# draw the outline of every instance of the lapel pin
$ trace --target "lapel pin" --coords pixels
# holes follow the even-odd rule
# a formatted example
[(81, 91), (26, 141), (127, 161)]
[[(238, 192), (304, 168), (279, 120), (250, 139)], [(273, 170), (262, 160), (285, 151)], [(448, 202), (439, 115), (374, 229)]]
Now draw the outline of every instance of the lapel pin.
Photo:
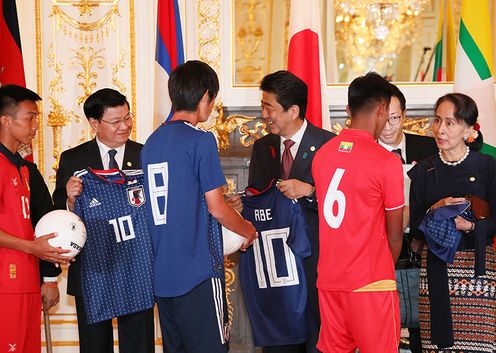
[(304, 152), (303, 156), (302, 154), (302, 159), (305, 159), (307, 156), (307, 152)]
[(476, 178), (473, 176), (472, 176), (468, 179), (472, 182), (474, 182)]
[(132, 166), (132, 163), (131, 162), (127, 162), (127, 166), (130, 167)]
[(316, 149), (316, 147), (312, 145), (310, 148), (310, 151), (314, 152)]

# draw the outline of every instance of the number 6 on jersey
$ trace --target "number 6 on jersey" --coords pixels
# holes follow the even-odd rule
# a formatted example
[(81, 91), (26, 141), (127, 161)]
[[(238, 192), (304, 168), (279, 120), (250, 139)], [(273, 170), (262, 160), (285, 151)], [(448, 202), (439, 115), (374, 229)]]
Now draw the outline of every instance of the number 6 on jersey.
[[(338, 188), (345, 171), (345, 169), (337, 168), (332, 178), (327, 191), (326, 194), (323, 206), (323, 211), (324, 217), (327, 223), (331, 228), (336, 229), (340, 226), (343, 220), (345, 214), (346, 204), (346, 198), (344, 193), (340, 190)], [(336, 214), (334, 214), (334, 203), (337, 203), (337, 210)]]

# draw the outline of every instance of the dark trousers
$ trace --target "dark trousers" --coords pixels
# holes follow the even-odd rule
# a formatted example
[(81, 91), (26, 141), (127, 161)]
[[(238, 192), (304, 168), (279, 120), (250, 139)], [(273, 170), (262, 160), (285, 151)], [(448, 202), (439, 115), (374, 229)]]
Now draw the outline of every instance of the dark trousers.
[[(119, 353), (154, 353), (154, 324), (153, 309), (152, 309), (118, 317)], [(75, 296), (78, 324), (78, 328), (80, 348), (80, 353), (113, 353), (114, 340), (113, 335), (112, 320), (108, 320), (92, 324), (87, 323), (86, 312), (82, 296)]]
[(318, 292), (316, 285), (317, 279), (317, 268), (319, 249), (318, 239), (312, 239), (311, 243), (312, 245), (312, 255), (304, 260), (304, 266), (307, 283), (308, 296), (307, 315), (309, 330), (309, 337), (306, 343), (306, 353), (319, 353), (320, 351), (316, 347), (318, 341), (320, 330), (320, 326), (321, 322), (319, 309)]
[(183, 295), (175, 297), (156, 297), (156, 301), (159, 312), (162, 333), (164, 353), (227, 353), (229, 349), (227, 326), (227, 304), (225, 298), (225, 289), (220, 279), (207, 279), (189, 292)]

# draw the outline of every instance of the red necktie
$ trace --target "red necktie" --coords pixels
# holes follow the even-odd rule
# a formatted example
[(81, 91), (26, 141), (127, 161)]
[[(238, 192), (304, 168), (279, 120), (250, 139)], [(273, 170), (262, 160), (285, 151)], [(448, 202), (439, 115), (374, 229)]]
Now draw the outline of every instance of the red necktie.
[(285, 147), (282, 156), (282, 160), (281, 173), (282, 179), (288, 179), (289, 175), (293, 162), (293, 157), (290, 151), (291, 147), (296, 143), (290, 139), (286, 139), (283, 143)]

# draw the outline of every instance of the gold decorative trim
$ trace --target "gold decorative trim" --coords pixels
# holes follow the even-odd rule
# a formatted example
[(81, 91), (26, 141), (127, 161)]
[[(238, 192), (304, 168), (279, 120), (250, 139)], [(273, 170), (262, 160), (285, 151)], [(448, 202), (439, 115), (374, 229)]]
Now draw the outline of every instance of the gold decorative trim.
[(121, 81), (119, 79), (119, 72), (120, 70), (125, 68), (126, 57), (126, 53), (124, 48), (122, 46), (121, 48), (117, 62), (111, 64), (112, 78), (112, 83), (116, 89), (125, 95), (126, 93), (126, 88), (125, 84)]
[(60, 4), (56, 2), (53, 4), (51, 16), (55, 16), (56, 20), (57, 27), (56, 27), (59, 32), (62, 26), (61, 21), (78, 30), (87, 32), (96, 30), (110, 23), (111, 28), (114, 29), (116, 24), (113, 22), (114, 16), (119, 15), (118, 4), (117, 6), (118, 0), (111, 2), (110, 6), (112, 5), (108, 12), (98, 20), (91, 22), (83, 22), (76, 20), (67, 14), (60, 8)]
[(217, 117), (213, 120), (212, 124), (208, 127), (206, 129), (212, 132), (216, 136), (218, 144), (218, 150), (228, 150), (230, 145), (229, 136), (239, 125), (247, 122), (253, 120), (253, 118), (241, 115), (232, 115), (225, 118), (224, 117), (223, 105), (218, 104), (214, 107), (217, 112)]
[(135, 5), (134, 0), (129, 0), (129, 4), (130, 22), (129, 26), (130, 28), (130, 62), (131, 84), (131, 96), (132, 102), (131, 109), (135, 120), (133, 124), (133, 128), (131, 134), (132, 140), (136, 140), (137, 132), (137, 123), (138, 121), (136, 115), (137, 98), (136, 89), (136, 44), (135, 21)]
[[(402, 128), (404, 132), (418, 135), (427, 136), (432, 136), (432, 128), (430, 122), (430, 120), (427, 116), (422, 118), (406, 118), (403, 124)], [(347, 118), (345, 122), (345, 126), (343, 126), (339, 123), (332, 124), (331, 131), (336, 134), (339, 135), (341, 131), (345, 128), (349, 127), (351, 123), (351, 119)]]
[(403, 130), (406, 132), (419, 135), (428, 136), (432, 136), (432, 130), (431, 121), (429, 118), (425, 117), (426, 118), (419, 118), (405, 119), (405, 121), (403, 125)]
[[(246, 124), (241, 124), (239, 127), (239, 131), (241, 136), (240, 138), (240, 142), (243, 147), (248, 147), (252, 145), (258, 139), (268, 134), (266, 127), (266, 122), (259, 121), (254, 124), (254, 128), (250, 129)], [(253, 117), (252, 120), (257, 119)]]
[(92, 70), (94, 66), (99, 69), (103, 69), (106, 65), (104, 56), (99, 54), (105, 51), (105, 47), (96, 51), (86, 43), (84, 47), (80, 47), (78, 51), (69, 48), (75, 55), (69, 58), (69, 67), (75, 70), (78, 66), (83, 70), (77, 73), (76, 78), (80, 80), (77, 84), (82, 90), (82, 94), (77, 98), (76, 103), (79, 107), (93, 92), (93, 90), (96, 86), (96, 79), (98, 78), (98, 74)]
[(198, 34), (199, 48), (198, 50), (199, 58), (213, 67), (215, 71), (219, 74), (220, 66), (220, 0), (198, 0), (198, 28), (197, 26)]
[(230, 329), (232, 326), (234, 312), (234, 308), (233, 303), (231, 299), (231, 295), (234, 291), (233, 286), (236, 280), (236, 276), (233, 270), (234, 265), (235, 267), (235, 262), (231, 261), (228, 257), (224, 257), (225, 273), (226, 292), (226, 296), (228, 311), (228, 325)]
[[(43, 75), (42, 58), (42, 45), (41, 40), (42, 36), (41, 21), (41, 7), (40, 0), (35, 0), (35, 27), (36, 35), (35, 39), (36, 45), (36, 76), (37, 92), (40, 97), (43, 97), (43, 83), (42, 79)], [(44, 176), (45, 168), (44, 161), (44, 128), (43, 107), (43, 103), (40, 101), (38, 104), (40, 114), (38, 117), (38, 123), (39, 125), (37, 142), (38, 140), (38, 168), (41, 174)]]

